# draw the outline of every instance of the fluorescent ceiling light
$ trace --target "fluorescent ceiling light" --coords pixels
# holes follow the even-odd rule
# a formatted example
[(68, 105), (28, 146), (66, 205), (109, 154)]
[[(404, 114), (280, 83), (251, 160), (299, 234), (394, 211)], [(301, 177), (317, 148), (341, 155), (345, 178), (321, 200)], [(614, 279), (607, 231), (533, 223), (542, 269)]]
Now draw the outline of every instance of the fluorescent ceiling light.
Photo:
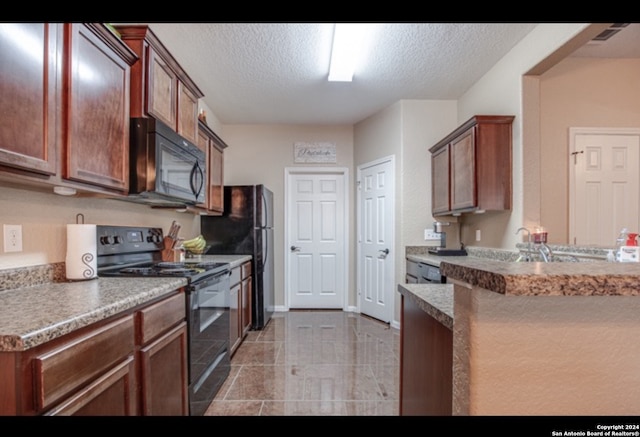
[(348, 82), (352, 81), (356, 61), (359, 55), (365, 32), (367, 28), (367, 24), (357, 23), (336, 23), (334, 26), (334, 33), (330, 68), (328, 78), (329, 81), (339, 81)]

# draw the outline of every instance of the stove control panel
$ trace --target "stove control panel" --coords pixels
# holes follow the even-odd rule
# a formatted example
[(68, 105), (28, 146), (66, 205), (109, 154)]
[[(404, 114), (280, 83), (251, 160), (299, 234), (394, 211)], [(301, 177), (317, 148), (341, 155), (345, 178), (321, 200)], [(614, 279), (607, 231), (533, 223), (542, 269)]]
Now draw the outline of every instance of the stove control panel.
[(162, 228), (146, 227), (112, 226), (107, 226), (97, 225), (97, 255), (120, 254), (138, 252), (147, 252), (160, 251), (164, 248)]

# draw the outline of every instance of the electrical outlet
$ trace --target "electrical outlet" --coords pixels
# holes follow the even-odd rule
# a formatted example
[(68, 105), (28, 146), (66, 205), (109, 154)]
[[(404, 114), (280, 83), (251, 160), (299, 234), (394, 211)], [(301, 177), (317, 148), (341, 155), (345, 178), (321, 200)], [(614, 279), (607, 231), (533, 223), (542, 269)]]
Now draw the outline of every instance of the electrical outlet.
[(429, 229), (425, 229), (424, 234), (424, 240), (427, 241), (435, 241), (440, 242), (441, 238), (441, 237), (440, 233), (434, 232), (435, 231)]
[(4, 252), (22, 252), (22, 225), (8, 225), (3, 225)]
[(475, 238), (476, 242), (482, 241), (481, 240), (481, 229), (480, 231), (479, 229), (475, 231)]

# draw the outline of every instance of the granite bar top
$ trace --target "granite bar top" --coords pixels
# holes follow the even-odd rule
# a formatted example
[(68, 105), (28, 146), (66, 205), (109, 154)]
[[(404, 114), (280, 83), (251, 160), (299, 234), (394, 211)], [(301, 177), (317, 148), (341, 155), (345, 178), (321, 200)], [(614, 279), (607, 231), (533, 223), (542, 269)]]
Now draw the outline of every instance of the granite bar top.
[(427, 248), (422, 249), (418, 247), (407, 248), (407, 259), (440, 267), (441, 274), (449, 278), (505, 295), (526, 296), (640, 296), (640, 263), (631, 262), (625, 263), (604, 261), (602, 257), (606, 252), (606, 248), (566, 246), (551, 246), (555, 253), (559, 254), (558, 259), (562, 259), (563, 254), (572, 257), (585, 256), (577, 262), (516, 262), (518, 251), (467, 247), (468, 256), (435, 256), (428, 253)]
[[(167, 294), (186, 285), (187, 279), (174, 277), (114, 278), (98, 278), (86, 281), (71, 282), (64, 279), (64, 262), (47, 265), (25, 267), (0, 271), (0, 351), (21, 351), (29, 349), (88, 325), (107, 318)], [(186, 259), (185, 262), (200, 262), (205, 261), (229, 263), (232, 269), (253, 258), (249, 255), (203, 255), (198, 258)]]
[(600, 261), (588, 262), (505, 262), (472, 257), (466, 259), (447, 260), (440, 263), (440, 271), (449, 280), (455, 280), (508, 296), (640, 296), (640, 263), (631, 262), (625, 263)]
[(453, 284), (398, 284), (397, 290), (406, 298), (411, 299), (416, 305), (449, 329), (453, 330)]

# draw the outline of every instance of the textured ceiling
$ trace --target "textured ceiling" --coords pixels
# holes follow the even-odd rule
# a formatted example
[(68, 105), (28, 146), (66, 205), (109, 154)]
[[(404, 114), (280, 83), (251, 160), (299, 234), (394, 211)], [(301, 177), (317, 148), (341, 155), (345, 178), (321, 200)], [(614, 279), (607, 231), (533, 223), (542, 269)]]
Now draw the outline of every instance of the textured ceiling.
[(362, 52), (360, 66), (355, 72), (353, 82), (327, 82), (333, 25), (329, 23), (169, 23), (150, 23), (150, 27), (205, 94), (204, 101), (223, 124), (354, 124), (402, 99), (457, 99), (519, 41), (535, 27), (535, 23), (376, 23), (368, 33), (372, 42)]

